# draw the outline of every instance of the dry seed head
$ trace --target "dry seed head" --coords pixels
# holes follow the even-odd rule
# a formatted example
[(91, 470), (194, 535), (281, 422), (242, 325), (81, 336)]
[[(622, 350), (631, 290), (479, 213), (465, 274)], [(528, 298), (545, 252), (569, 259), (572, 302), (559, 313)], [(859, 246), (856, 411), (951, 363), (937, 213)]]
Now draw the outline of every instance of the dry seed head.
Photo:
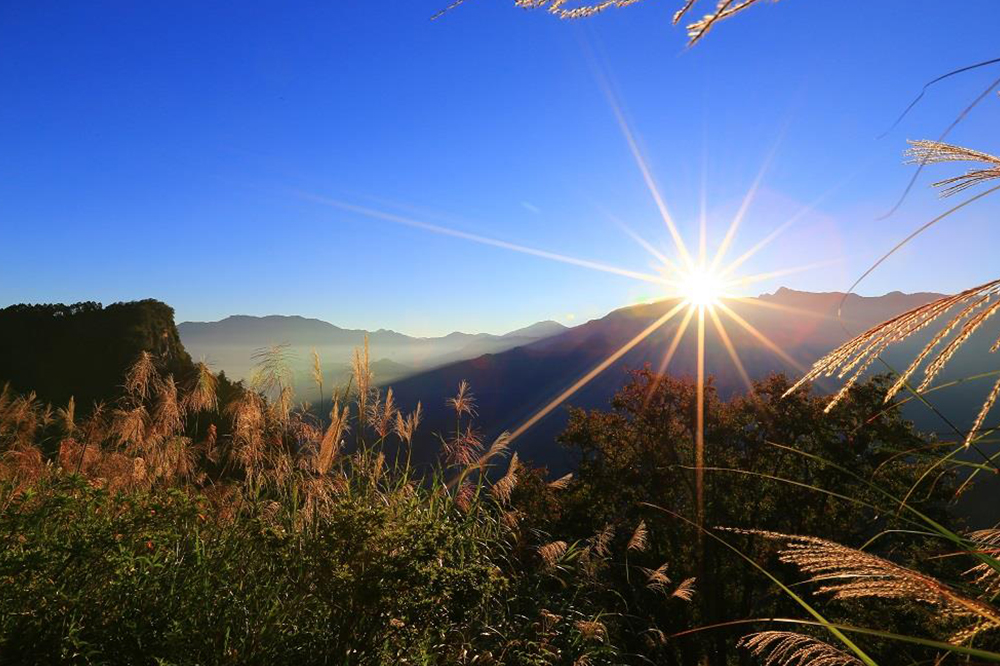
[(853, 656), (812, 637), (791, 632), (773, 631), (765, 631), (744, 636), (736, 645), (749, 650), (755, 655), (761, 657), (765, 666), (862, 666), (862, 662)]
[(290, 365), (294, 357), (287, 342), (257, 349), (250, 356), (255, 363), (250, 381), (251, 388), (266, 394), (270, 397), (281, 393), (284, 388), (290, 386), (293, 378)]
[(405, 441), (408, 444), (412, 444), (412, 440), (422, 418), (422, 406), (419, 401), (415, 410), (404, 418), (399, 411), (396, 415), (396, 434), (401, 441)]
[(647, 546), (647, 540), (648, 532), (644, 520), (640, 520), (640, 522), (631, 536), (627, 545), (627, 550), (636, 550), (641, 552), (645, 550)]
[(976, 438), (976, 433), (978, 433), (988, 415), (1000, 394), (1000, 378), (993, 386), (991, 391), (983, 404), (975, 422), (967, 434), (964, 444), (967, 448)]
[[(974, 546), (974, 551), (988, 555), (994, 558), (1000, 555), (1000, 528), (991, 528), (972, 532), (967, 536)], [(1000, 573), (986, 562), (982, 562), (963, 573), (972, 577), (974, 583), (988, 593), (993, 594), (1000, 589)]]
[(501, 455), (507, 451), (510, 441), (510, 437), (509, 433), (505, 431), (498, 436), (488, 450), (480, 456), (477, 462), (478, 467), (482, 467), (489, 463), (493, 458)]
[(371, 421), (376, 432), (381, 439), (385, 439), (391, 431), (398, 412), (394, 402), (394, 396), (391, 386), (386, 392), (385, 401), (381, 402), (380, 397), (376, 391), (373, 404), (370, 410), (371, 414)]
[(150, 390), (158, 381), (158, 375), (154, 364), (152, 355), (146, 351), (142, 351), (136, 361), (126, 373), (125, 388), (127, 393), (137, 399), (144, 400), (149, 397)]
[(367, 333), (364, 338), (363, 348), (355, 349), (352, 364), (352, 373), (353, 381), (357, 395), (356, 400), (358, 407), (358, 413), (362, 429), (364, 428), (365, 420), (367, 416), (368, 402), (372, 389), (373, 377), (370, 367), (370, 356), (369, 341)]
[(819, 593), (831, 594), (834, 599), (878, 598), (917, 601), (932, 605), (952, 617), (987, 622), (994, 626), (1000, 626), (1000, 612), (989, 604), (963, 596), (937, 579), (898, 565), (874, 555), (819, 538), (788, 535), (759, 531), (732, 530), (737, 532), (755, 534), (784, 543), (779, 553), (779, 561), (797, 566), (804, 573), (812, 575), (809, 582), (820, 583)]
[(521, 516), (520, 512), (516, 510), (509, 510), (503, 512), (500, 517), (501, 524), (509, 530), (513, 531), (518, 528)]
[(667, 588), (671, 583), (670, 579), (666, 574), (668, 566), (666, 562), (655, 569), (641, 568), (647, 578), (646, 587), (655, 592), (665, 592)]
[(454, 438), (446, 442), (444, 451), (446, 460), (449, 464), (467, 466), (471, 464), (478, 459), (478, 455), (482, 450), (482, 443), (478, 433), (469, 424), (466, 428), (464, 432), (460, 433)]
[(551, 631), (551, 629), (563, 619), (562, 616), (552, 613), (546, 609), (542, 609), (539, 614), (540, 614), (543, 631)]
[(216, 411), (218, 407), (217, 389), (218, 385), (218, 378), (204, 360), (196, 364), (196, 374), (193, 387), (186, 397), (186, 406), (191, 412)]
[(694, 583), (696, 582), (696, 577), (690, 577), (681, 582), (675, 589), (671, 595), (672, 597), (681, 599), (684, 601), (690, 601), (695, 593)]
[(518, 480), (518, 474), (520, 465), (517, 453), (514, 453), (512, 457), (506, 474), (491, 487), (490, 491), (493, 496), (500, 504), (504, 504), (508, 503)]
[(973, 162), (981, 164), (983, 168), (971, 169), (964, 174), (933, 183), (933, 187), (942, 187), (941, 196), (947, 197), (979, 184), (1000, 178), (1000, 157), (963, 147), (936, 141), (918, 140), (909, 142), (911, 146), (906, 152), (907, 163), (919, 165), (950, 162)]
[(341, 440), (348, 427), (349, 410), (347, 405), (340, 409), (339, 403), (335, 400), (330, 415), (330, 423), (323, 435), (316, 455), (315, 466), (317, 472), (323, 476), (327, 473), (340, 448)]
[(949, 335), (958, 325), (963, 320), (988, 301), (990, 294), (985, 294), (966, 306), (941, 329), (921, 351), (904, 373), (900, 376), (887, 393), (885, 400), (887, 403), (901, 390), (912, 375), (937, 345)]
[(572, 481), (574, 476), (573, 473), (569, 473), (555, 480), (551, 481), (548, 485), (548, 487), (554, 490), (562, 490), (568, 487)]
[(538, 553), (542, 560), (546, 568), (550, 569), (555, 567), (558, 562), (566, 553), (568, 546), (566, 542), (559, 540), (543, 545), (538, 548)]
[(579, 620), (573, 624), (579, 632), (584, 640), (593, 640), (603, 642), (607, 637), (607, 630), (604, 624), (599, 621), (593, 620)]
[(476, 413), (475, 399), (470, 389), (468, 382), (463, 379), (459, 385), (458, 391), (455, 397), (447, 399), (446, 404), (453, 409), (459, 418), (464, 414), (475, 417)]
[[(699, 20), (686, 26), (687, 34), (689, 39), (688, 46), (693, 45), (702, 39), (717, 22), (727, 19), (757, 3), (760, 0), (744, 0), (734, 4), (734, 0), (719, 0), (715, 11), (704, 16)], [(678, 21), (684, 16), (675, 14), (674, 21)], [(690, 10), (690, 5), (684, 11)]]
[(311, 351), (311, 362), (312, 360), (310, 371), (311, 375), (311, 379), (321, 392), (323, 388), (323, 380), (321, 360), (317, 351), (314, 347)]
[(854, 369), (854, 373), (828, 404), (826, 410), (830, 410), (839, 402), (878, 356), (889, 347), (900, 343), (930, 326), (944, 315), (949, 314), (944, 324), (918, 354), (907, 369), (887, 392), (887, 402), (895, 395), (937, 346), (946, 340), (954, 331), (958, 332), (924, 370), (925, 377), (917, 390), (925, 390), (953, 356), (988, 319), (1000, 309), (1000, 299), (996, 299), (1000, 286), (1000, 279), (918, 307), (871, 328), (817, 361), (811, 370), (786, 392), (785, 397), (804, 384), (820, 377), (837, 374), (841, 377)]
[(36, 446), (30, 445), (20, 445), (16, 448), (7, 450), (0, 458), (4, 463), (0, 466), (0, 475), (5, 478), (9, 478), (19, 483), (18, 491), (24, 490), (43, 476), (46, 469), (46, 463), (42, 451)]
[(217, 440), (218, 436), (216, 424), (209, 424), (207, 431), (206, 439), (204, 443), (203, 449), (206, 459), (213, 463), (217, 463), (219, 459), (219, 452), (217, 446)]
[(184, 410), (178, 399), (177, 387), (172, 376), (167, 376), (159, 385), (154, 409), (152, 427), (155, 433), (162, 436), (174, 434), (182, 429), (184, 421)]
[(462, 512), (468, 512), (471, 506), (475, 491), (471, 483), (467, 481), (463, 481), (461, 485), (458, 489), (455, 495), (455, 503)]
[(603, 528), (590, 540), (594, 551), (599, 557), (607, 557), (610, 551), (610, 542), (614, 535), (615, 529), (613, 525), (609, 524)]
[(999, 299), (981, 311), (964, 324), (958, 334), (939, 354), (928, 366), (925, 371), (925, 378), (918, 387), (918, 391), (926, 390), (930, 383), (945, 366), (955, 353), (971, 336), (985, 322), (1000, 308), (1000, 299)]
[(676, 26), (692, 8), (697, 1), (698, 0), (685, 0), (683, 6), (675, 12), (672, 18), (672, 24)]
[(70, 435), (76, 430), (75, 417), (75, 400), (73, 396), (70, 397), (65, 408), (60, 408), (57, 412), (59, 418), (62, 422), (63, 428), (66, 434)]

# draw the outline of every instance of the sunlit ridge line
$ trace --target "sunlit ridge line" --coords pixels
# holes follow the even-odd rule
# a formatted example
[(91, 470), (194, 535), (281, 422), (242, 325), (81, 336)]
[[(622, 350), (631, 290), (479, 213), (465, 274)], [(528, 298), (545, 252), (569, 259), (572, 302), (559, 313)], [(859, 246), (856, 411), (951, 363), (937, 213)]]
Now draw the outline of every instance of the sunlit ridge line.
[(612, 266), (504, 241), (425, 222), (383, 211), (306, 193), (300, 193), (300, 196), (312, 201), (369, 217), (440, 234), (547, 259), (661, 285), (668, 284), (663, 277), (619, 268)]
[(572, 385), (511, 433), (510, 438), (512, 440), (519, 436), (561, 404), (589, 382), (672, 318), (678, 312), (686, 306), (682, 301), (625, 344)]
[(801, 364), (790, 356), (752, 325), (723, 303), (716, 304), (728, 313), (727, 314), (770, 350), (791, 365), (800, 372), (805, 373), (807, 369)]

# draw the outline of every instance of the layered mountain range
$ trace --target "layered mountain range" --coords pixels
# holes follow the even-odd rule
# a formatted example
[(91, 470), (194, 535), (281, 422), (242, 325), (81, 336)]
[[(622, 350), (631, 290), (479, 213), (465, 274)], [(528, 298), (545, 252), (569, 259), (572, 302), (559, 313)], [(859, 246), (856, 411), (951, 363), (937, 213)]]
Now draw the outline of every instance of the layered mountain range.
[(364, 345), (367, 336), (374, 374), (379, 382), (390, 382), (425, 370), (491, 353), (500, 352), (564, 332), (568, 328), (554, 321), (545, 321), (501, 335), (455, 332), (439, 337), (416, 337), (385, 329), (371, 331), (341, 328), (325, 321), (297, 316), (270, 316), (260, 317), (236, 315), (214, 322), (182, 322), (177, 328), (186, 349), (196, 358), (204, 358), (233, 379), (250, 379), (255, 363), (255, 354), (270, 347), (281, 345), (293, 371), (297, 392), (307, 394), (310, 388), (310, 372), (313, 349), (319, 354), (326, 385), (335, 386), (346, 380), (354, 350)]
[[(310, 399), (316, 394), (308, 379), (309, 352), (315, 347), (323, 359), (328, 387), (347, 381), (350, 354), (368, 335), (375, 378), (382, 387), (391, 385), (403, 410), (422, 403), (426, 417), (422, 429), (428, 447), (437, 446), (434, 433), (446, 431), (452, 424), (445, 402), (463, 379), (470, 383), (478, 404), (478, 426), (486, 438), (516, 428), (612, 355), (618, 358), (519, 438), (516, 447), (523, 457), (559, 470), (570, 465), (553, 441), (566, 423), (566, 406), (603, 407), (627, 379), (626, 369), (648, 366), (678, 376), (693, 377), (697, 371), (697, 318), (690, 319), (667, 366), (662, 364), (686, 317), (686, 308), (618, 356), (619, 351), (679, 303), (676, 299), (626, 307), (570, 329), (555, 322), (544, 322), (503, 335), (455, 333), (437, 338), (417, 338), (386, 330), (365, 331), (343, 329), (318, 320), (295, 317), (230, 317), (214, 323), (184, 323), (177, 326), (186, 349), (196, 358), (206, 356), (233, 378), (250, 376), (253, 350), (285, 342), (292, 354), (300, 399)], [(769, 295), (728, 301), (705, 316), (706, 373), (722, 398), (747, 389), (744, 374), (753, 381), (779, 371), (797, 377), (814, 361), (857, 334), (903, 312), (939, 298), (941, 294), (892, 292), (878, 297), (797, 291), (783, 288)], [(958, 390), (941, 392), (933, 400), (953, 417), (951, 425), (960, 425), (974, 418), (981, 385), (972, 382)], [(974, 344), (957, 355), (940, 381), (982, 372), (989, 357)], [(926, 334), (884, 356), (886, 364), (873, 366), (873, 372), (904, 368)], [(925, 430), (947, 431), (950, 425), (913, 400), (911, 417)], [(833, 382), (816, 387), (820, 392), (837, 386)]]

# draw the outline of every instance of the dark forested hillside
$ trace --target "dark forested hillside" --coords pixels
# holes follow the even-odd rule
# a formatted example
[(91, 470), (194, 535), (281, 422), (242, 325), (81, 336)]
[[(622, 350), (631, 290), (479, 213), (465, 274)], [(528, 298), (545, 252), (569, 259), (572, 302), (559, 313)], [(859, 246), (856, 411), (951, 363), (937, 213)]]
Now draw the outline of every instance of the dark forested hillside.
[(135, 302), (117, 303), (104, 307), (99, 303), (83, 302), (74, 304), (14, 305), (0, 309), (0, 385), (8, 383), (19, 392), (34, 391), (41, 400), (62, 405), (73, 395), (80, 410), (89, 410), (94, 401), (109, 400), (117, 395), (125, 370), (142, 351), (148, 351), (165, 360), (167, 370), (180, 379), (193, 372), (192, 360), (182, 346), (175, 324), (173, 309), (162, 302), (149, 299)]
[[(440, 367), (391, 384), (398, 402), (408, 409), (423, 400), (425, 434), (449, 429), (451, 415), (445, 402), (462, 380), (468, 381), (478, 401), (479, 417), (477, 421), (487, 439), (517, 427), (580, 378), (592, 370), (675, 305), (676, 301), (667, 300), (623, 308), (549, 338), (510, 350)], [(732, 302), (728, 307), (756, 329), (786, 355), (782, 358), (742, 327), (726, 318), (728, 335), (751, 379), (762, 379), (775, 372), (797, 376), (816, 359), (847, 340), (854, 333), (938, 297), (931, 293), (904, 294), (895, 292), (878, 297), (808, 292), (780, 289), (776, 293)], [(567, 406), (602, 409), (628, 378), (623, 368), (659, 367), (683, 318), (678, 316), (643, 340), (518, 439), (515, 447), (522, 457), (560, 473), (573, 468), (564, 451), (551, 444), (567, 424)], [(712, 322), (706, 329), (706, 366), (716, 389), (725, 399), (747, 390)], [(674, 377), (694, 377), (696, 370), (696, 337), (691, 326), (681, 341), (667, 371)], [(432, 450), (436, 441), (430, 436), (420, 449)], [(844, 299), (842, 317), (836, 316)]]

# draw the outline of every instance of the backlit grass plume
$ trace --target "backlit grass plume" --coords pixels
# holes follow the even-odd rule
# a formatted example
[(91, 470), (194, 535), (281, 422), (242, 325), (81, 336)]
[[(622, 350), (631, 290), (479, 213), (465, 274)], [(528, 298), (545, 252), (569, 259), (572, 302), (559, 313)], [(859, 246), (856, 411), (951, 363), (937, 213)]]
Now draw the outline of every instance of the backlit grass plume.
[(979, 164), (981, 168), (973, 168), (963, 174), (933, 183), (933, 186), (942, 188), (941, 195), (945, 197), (953, 195), (976, 185), (1000, 178), (1000, 157), (976, 150), (937, 141), (925, 140), (909, 141), (911, 147), (906, 153), (909, 164), (929, 164), (951, 162), (969, 162)]
[(203, 360), (195, 365), (196, 375), (191, 388), (185, 399), (185, 405), (187, 409), (195, 413), (205, 411), (215, 411), (218, 407), (217, 391), (218, 387), (218, 378)]
[[(527, 9), (543, 9), (561, 19), (579, 19), (591, 17), (613, 8), (624, 8), (638, 3), (643, 0), (601, 0), (597, 2), (575, 2), (571, 0), (513, 0), (516, 6)], [(686, 26), (689, 41), (689, 45), (693, 45), (706, 35), (717, 22), (730, 18), (762, 0), (717, 0), (714, 9), (709, 10), (703, 17)], [(675, 25), (685, 19), (698, 3), (698, 0), (684, 0), (680, 7), (673, 14), (672, 21)], [(430, 18), (434, 20), (463, 4), (467, 0), (456, 0)]]
[[(848, 394), (850, 390), (885, 350), (936, 324), (939, 328), (888, 390), (885, 400), (889, 402), (899, 391), (908, 386), (911, 379), (923, 367), (922, 376), (916, 387), (917, 392), (926, 390), (963, 345), (1000, 309), (1000, 280), (995, 280), (952, 296), (948, 296), (918, 307), (871, 328), (817, 361), (809, 372), (785, 394), (790, 394), (806, 383), (824, 377), (848, 378), (844, 384), (827, 405), (828, 412)], [(966, 437), (966, 445), (972, 442), (1000, 392), (1000, 382), (998, 380), (982, 405), (978, 418)], [(1000, 337), (991, 345), (990, 352), (1000, 350)]]
[(862, 666), (862, 662), (854, 657), (819, 640), (809, 636), (792, 632), (774, 631), (764, 631), (744, 636), (737, 645), (747, 649), (760, 658), (766, 666)]
[(755, 531), (749, 532), (783, 544), (778, 553), (780, 562), (796, 566), (803, 573), (811, 575), (809, 582), (819, 584), (818, 593), (831, 595), (832, 599), (843, 600), (875, 598), (917, 602), (935, 607), (944, 616), (970, 623), (970, 627), (953, 636), (952, 640), (957, 643), (967, 640), (983, 629), (1000, 627), (1000, 611), (990, 603), (967, 596), (935, 578), (866, 552), (820, 538)]

